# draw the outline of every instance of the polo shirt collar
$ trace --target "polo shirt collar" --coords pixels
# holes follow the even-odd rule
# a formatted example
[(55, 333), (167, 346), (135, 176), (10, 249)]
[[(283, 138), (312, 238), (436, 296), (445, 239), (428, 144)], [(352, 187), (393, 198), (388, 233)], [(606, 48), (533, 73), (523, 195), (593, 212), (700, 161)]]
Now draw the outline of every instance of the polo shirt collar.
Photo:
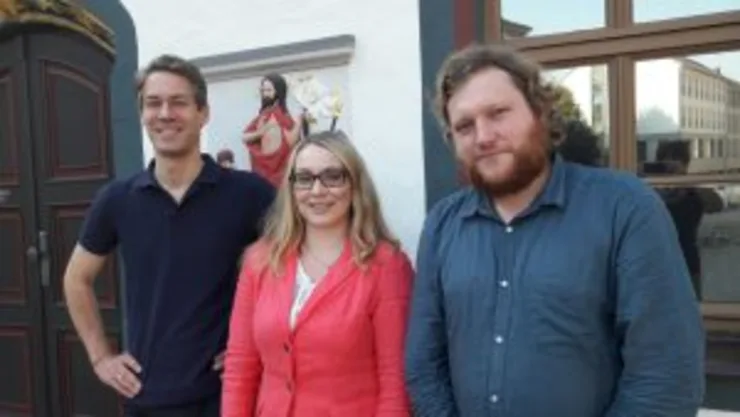
[[(222, 170), (209, 154), (202, 154), (201, 157), (204, 163), (203, 167), (193, 183), (195, 184), (216, 184), (218, 181)], [(159, 187), (159, 185), (154, 174), (155, 160), (153, 159), (148, 165), (147, 169), (140, 173), (134, 181), (134, 186), (140, 189), (152, 187)]]

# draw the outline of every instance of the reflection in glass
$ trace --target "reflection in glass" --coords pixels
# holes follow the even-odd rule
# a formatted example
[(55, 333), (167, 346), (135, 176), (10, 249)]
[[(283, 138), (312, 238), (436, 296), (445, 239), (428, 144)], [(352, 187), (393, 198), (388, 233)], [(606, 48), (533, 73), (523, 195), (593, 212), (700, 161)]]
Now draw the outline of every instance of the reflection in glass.
[(638, 167), (641, 175), (705, 174), (740, 173), (740, 52), (727, 52), (716, 54), (642, 61), (636, 64), (635, 81), (636, 88), (637, 146)]
[(634, 16), (634, 22), (641, 22), (662, 20), (723, 12), (740, 10), (740, 3), (736, 0), (676, 0), (669, 2), (661, 0), (634, 0), (633, 4)]
[[(604, 1), (584, 0), (565, 0), (558, 2), (546, 0), (501, 0), (502, 32), (504, 39), (550, 34), (603, 27), (605, 22)], [(566, 18), (562, 18), (564, 11), (578, 11), (573, 13), (568, 13)]]
[(658, 187), (657, 191), (665, 203), (674, 221), (685, 261), (692, 277), (692, 282), (699, 298), (708, 302), (740, 302), (740, 270), (737, 266), (737, 260), (740, 256), (740, 184), (702, 184), (694, 186)]
[(557, 96), (558, 109), (566, 121), (566, 140), (560, 149), (560, 153), (568, 160), (588, 165), (608, 165), (609, 129), (609, 107), (607, 65), (598, 65), (549, 70), (544, 73), (545, 80), (551, 84)]

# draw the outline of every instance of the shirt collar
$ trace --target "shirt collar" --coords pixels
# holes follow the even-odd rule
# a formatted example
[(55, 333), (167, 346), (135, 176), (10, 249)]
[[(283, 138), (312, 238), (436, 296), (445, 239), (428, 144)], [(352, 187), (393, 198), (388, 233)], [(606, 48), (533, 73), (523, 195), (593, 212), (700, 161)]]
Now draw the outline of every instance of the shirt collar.
[[(195, 184), (214, 184), (218, 182), (222, 170), (209, 154), (202, 154), (201, 157), (204, 163), (203, 167), (193, 183)], [(151, 187), (160, 187), (154, 175), (155, 161), (153, 158), (147, 168), (147, 169), (140, 173), (134, 181), (134, 187), (141, 189)]]
[[(544, 189), (527, 210), (523, 214), (544, 206), (552, 206), (560, 208), (565, 208), (567, 201), (567, 194), (566, 190), (567, 176), (567, 164), (557, 152), (552, 158), (551, 172)], [(476, 214), (492, 214), (493, 210), (487, 195), (481, 191), (475, 190), (471, 190), (461, 209), (460, 213), (463, 218), (470, 217)]]

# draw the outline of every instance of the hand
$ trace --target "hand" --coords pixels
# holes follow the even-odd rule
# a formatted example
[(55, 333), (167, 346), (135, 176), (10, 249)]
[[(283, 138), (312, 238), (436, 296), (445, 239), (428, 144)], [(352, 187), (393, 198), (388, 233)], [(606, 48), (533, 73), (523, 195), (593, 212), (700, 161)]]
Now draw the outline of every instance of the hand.
[(110, 355), (99, 360), (94, 366), (95, 373), (102, 382), (116, 390), (120, 394), (128, 398), (132, 398), (138, 394), (141, 389), (141, 383), (137, 375), (142, 371), (141, 367), (137, 361), (128, 353), (116, 355)]
[(220, 373), (222, 378), (223, 376), (223, 372), (225, 355), (226, 351), (222, 351), (222, 352), (215, 356), (212, 368), (215, 371)]

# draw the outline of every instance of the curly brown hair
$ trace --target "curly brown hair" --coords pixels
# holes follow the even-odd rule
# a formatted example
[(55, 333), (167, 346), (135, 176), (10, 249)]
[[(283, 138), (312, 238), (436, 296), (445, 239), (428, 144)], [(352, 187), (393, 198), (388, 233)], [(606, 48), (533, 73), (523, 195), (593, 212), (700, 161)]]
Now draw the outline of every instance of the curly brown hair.
[(484, 70), (494, 68), (500, 69), (508, 74), (516, 88), (523, 95), (531, 110), (549, 133), (551, 148), (559, 145), (564, 138), (563, 120), (557, 109), (555, 91), (549, 83), (545, 83), (542, 79), (540, 66), (510, 46), (496, 44), (494, 45), (473, 45), (452, 54), (447, 58), (438, 72), (435, 87), (434, 109), (446, 139), (449, 140), (451, 136), (449, 114), (447, 109), (450, 99), (471, 77)]

